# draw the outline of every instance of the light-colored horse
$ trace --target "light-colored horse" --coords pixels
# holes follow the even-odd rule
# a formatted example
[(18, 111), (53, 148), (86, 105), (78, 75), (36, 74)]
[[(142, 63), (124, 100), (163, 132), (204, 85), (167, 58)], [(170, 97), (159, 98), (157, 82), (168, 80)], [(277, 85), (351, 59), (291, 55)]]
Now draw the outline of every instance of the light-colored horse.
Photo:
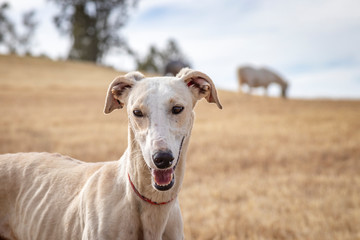
[(276, 73), (266, 68), (259, 68), (259, 69), (247, 66), (243, 66), (238, 68), (238, 81), (239, 79), (240, 88), (246, 84), (249, 88), (249, 93), (251, 93), (253, 88), (262, 87), (263, 87), (265, 91), (265, 95), (267, 95), (267, 91), (268, 87), (271, 83), (275, 83), (281, 86), (281, 96), (285, 98), (286, 98), (287, 94), (286, 94), (288, 86), (288, 83), (281, 77)]

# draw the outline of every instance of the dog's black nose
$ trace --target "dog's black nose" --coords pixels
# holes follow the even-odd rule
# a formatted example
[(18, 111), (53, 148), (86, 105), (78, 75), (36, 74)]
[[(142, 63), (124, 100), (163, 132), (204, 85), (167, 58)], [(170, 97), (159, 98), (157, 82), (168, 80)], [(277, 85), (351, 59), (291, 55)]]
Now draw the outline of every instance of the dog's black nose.
[(169, 167), (171, 166), (174, 159), (174, 158), (171, 152), (169, 151), (158, 151), (160, 152), (156, 152), (153, 156), (153, 160), (157, 168), (158, 167), (160, 169), (164, 169)]

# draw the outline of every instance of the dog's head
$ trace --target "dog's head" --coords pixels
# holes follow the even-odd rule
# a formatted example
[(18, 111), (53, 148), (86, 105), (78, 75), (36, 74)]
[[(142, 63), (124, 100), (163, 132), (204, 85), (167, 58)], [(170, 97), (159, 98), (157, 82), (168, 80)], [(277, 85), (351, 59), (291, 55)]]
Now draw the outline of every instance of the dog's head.
[(145, 78), (140, 72), (132, 72), (123, 76), (117, 77), (110, 85), (107, 94), (104, 112), (107, 114), (126, 105), (128, 114), (130, 127), (141, 150), (142, 155), (152, 175), (152, 181), (154, 188), (161, 191), (165, 191), (171, 189), (175, 181), (175, 171), (182, 152), (182, 148), (184, 141), (190, 134), (192, 128), (194, 116), (193, 109), (196, 103), (199, 99), (204, 98), (211, 103), (216, 103), (219, 108), (222, 108), (217, 96), (215, 87), (211, 79), (203, 73), (186, 68), (180, 71), (176, 77), (155, 77)]

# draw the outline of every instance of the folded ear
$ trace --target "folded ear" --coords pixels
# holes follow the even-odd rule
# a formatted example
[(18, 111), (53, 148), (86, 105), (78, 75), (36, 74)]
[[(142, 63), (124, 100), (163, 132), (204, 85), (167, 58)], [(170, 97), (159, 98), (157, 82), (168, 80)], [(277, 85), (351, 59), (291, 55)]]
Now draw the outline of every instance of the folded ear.
[(193, 95), (196, 100), (199, 100), (204, 97), (209, 103), (216, 103), (218, 107), (218, 108), (222, 109), (222, 106), (217, 96), (217, 92), (214, 84), (210, 78), (205, 74), (204, 73), (187, 68), (184, 68), (175, 76), (183, 80), (189, 88)]
[(144, 78), (144, 74), (143, 76), (140, 72), (131, 72), (123, 76), (119, 76), (114, 79), (110, 84), (108, 89), (107, 94), (105, 101), (104, 113), (107, 114), (111, 112), (116, 109), (122, 109), (125, 104), (127, 100), (129, 93), (136, 82)]

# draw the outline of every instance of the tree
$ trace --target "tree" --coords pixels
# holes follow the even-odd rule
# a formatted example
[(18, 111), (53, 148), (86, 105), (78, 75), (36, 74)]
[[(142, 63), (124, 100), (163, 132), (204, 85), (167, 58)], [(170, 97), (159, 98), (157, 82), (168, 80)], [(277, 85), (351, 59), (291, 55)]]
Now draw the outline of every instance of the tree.
[(149, 53), (142, 59), (135, 55), (136, 63), (138, 71), (143, 71), (157, 73), (163, 73), (165, 70), (167, 64), (171, 62), (180, 62), (185, 64), (189, 66), (189, 62), (181, 51), (177, 43), (174, 39), (169, 39), (166, 46), (163, 50), (158, 50), (154, 45), (150, 46)]
[(0, 44), (4, 45), (10, 53), (15, 53), (16, 51), (17, 36), (14, 23), (11, 21), (7, 15), (7, 11), (10, 7), (8, 3), (6, 2), (0, 5)]
[(56, 26), (61, 33), (72, 37), (72, 46), (69, 53), (69, 58), (72, 59), (100, 62), (105, 54), (113, 47), (121, 49), (129, 50), (123, 38), (119, 35), (118, 31), (124, 26), (128, 17), (128, 10), (136, 5), (139, 0), (54, 0), (50, 0), (61, 6), (61, 10), (58, 15), (53, 18)]
[(183, 53), (182, 53), (180, 48), (177, 43), (174, 39), (169, 39), (167, 45), (163, 51), (162, 53), (162, 57), (164, 65), (171, 61), (176, 61), (187, 62), (186, 58)]
[(136, 59), (137, 69), (140, 71), (144, 71), (152, 73), (159, 73), (161, 69), (160, 70), (162, 60), (161, 58), (161, 54), (157, 49), (155, 46), (150, 46), (149, 52), (146, 57), (142, 60), (138, 59)]
[(22, 23), (23, 33), (19, 32), (12, 20), (7, 16), (7, 12), (10, 8), (10, 4), (6, 3), (6, 2), (0, 5), (0, 44), (4, 45), (9, 53), (19, 53), (21, 52), (26, 54), (30, 54), (30, 47), (32, 43), (33, 37), (38, 25), (35, 19), (35, 11), (33, 10), (26, 12), (22, 15)]
[(20, 35), (19, 36), (19, 45), (23, 50), (24, 53), (28, 55), (30, 54), (30, 50), (32, 43), (33, 37), (38, 25), (38, 23), (35, 19), (35, 10), (31, 10), (29, 11), (24, 13), (22, 18), (22, 22), (24, 29), (24, 33)]

